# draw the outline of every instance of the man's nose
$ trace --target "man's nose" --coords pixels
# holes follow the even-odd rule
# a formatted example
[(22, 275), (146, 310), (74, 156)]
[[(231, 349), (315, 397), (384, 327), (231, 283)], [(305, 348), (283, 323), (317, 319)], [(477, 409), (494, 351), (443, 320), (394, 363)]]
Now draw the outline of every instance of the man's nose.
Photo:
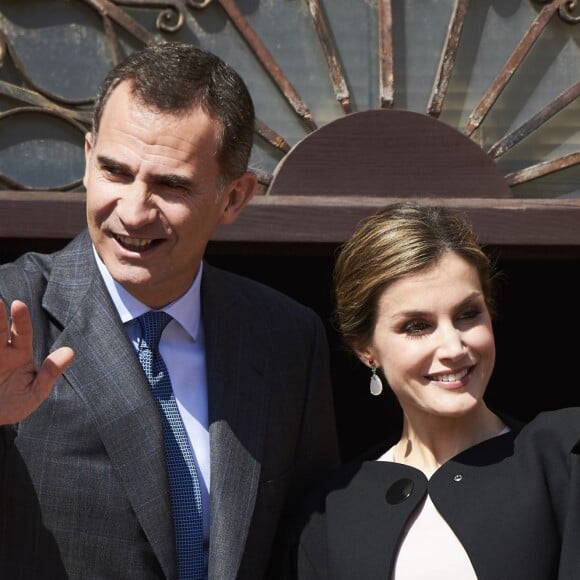
[(157, 212), (153, 197), (145, 184), (138, 182), (134, 182), (126, 185), (124, 190), (118, 201), (116, 210), (119, 218), (127, 227), (134, 228), (138, 228), (153, 221)]

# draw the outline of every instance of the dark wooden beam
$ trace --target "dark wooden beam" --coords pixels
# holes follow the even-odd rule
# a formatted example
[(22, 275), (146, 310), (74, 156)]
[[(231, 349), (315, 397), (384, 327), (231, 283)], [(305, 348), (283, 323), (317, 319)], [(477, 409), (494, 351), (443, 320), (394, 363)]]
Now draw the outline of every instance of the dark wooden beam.
[[(217, 242), (234, 242), (333, 244), (342, 242), (353, 230), (359, 221), (382, 206), (403, 199), (391, 197), (318, 196), (280, 195), (278, 196), (256, 196), (234, 224), (218, 228), (212, 239)], [(482, 243), (502, 247), (548, 247), (565, 246), (580, 247), (580, 199), (548, 199), (414, 198), (421, 203), (434, 203), (449, 206), (465, 213), (478, 233)], [(71, 238), (85, 226), (85, 198), (83, 193), (0, 191), (0, 238), (33, 238), (62, 239)]]

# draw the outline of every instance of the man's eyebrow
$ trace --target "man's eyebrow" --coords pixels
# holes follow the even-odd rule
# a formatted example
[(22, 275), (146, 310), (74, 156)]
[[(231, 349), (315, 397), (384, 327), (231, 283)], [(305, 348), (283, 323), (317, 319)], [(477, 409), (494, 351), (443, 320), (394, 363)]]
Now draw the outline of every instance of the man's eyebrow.
[(152, 181), (153, 181), (159, 184), (166, 185), (172, 187), (181, 187), (191, 189), (193, 183), (191, 179), (187, 177), (181, 175), (173, 174), (156, 174), (152, 176)]
[[(172, 187), (181, 187), (191, 189), (193, 186), (193, 181), (188, 177), (176, 174), (163, 174), (153, 174), (149, 179), (151, 182)], [(126, 172), (130, 172), (130, 166), (105, 155), (99, 155), (97, 158), (99, 164), (110, 169)]]

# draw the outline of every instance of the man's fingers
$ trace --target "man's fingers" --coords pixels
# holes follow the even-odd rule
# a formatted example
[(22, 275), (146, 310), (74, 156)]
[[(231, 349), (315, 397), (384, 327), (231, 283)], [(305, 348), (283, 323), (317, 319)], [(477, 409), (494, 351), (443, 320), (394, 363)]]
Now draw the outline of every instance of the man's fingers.
[(39, 380), (48, 381), (52, 383), (62, 374), (71, 363), (74, 357), (74, 351), (69, 347), (61, 347), (47, 356), (39, 372)]
[(12, 324), (8, 331), (9, 332), (8, 339), (12, 342), (14, 346), (32, 346), (32, 336), (33, 332), (31, 320), (28, 308), (25, 303), (19, 300), (14, 300), (11, 305), (10, 312), (12, 320)]
[(1, 299), (0, 302), (0, 342), (5, 343), (9, 341), (10, 337), (8, 323), (8, 319), (5, 304)]
[(39, 371), (34, 384), (32, 394), (36, 402), (35, 407), (41, 404), (49, 395), (57, 378), (63, 373), (73, 360), (74, 356), (74, 351), (68, 347), (62, 347), (48, 355)]

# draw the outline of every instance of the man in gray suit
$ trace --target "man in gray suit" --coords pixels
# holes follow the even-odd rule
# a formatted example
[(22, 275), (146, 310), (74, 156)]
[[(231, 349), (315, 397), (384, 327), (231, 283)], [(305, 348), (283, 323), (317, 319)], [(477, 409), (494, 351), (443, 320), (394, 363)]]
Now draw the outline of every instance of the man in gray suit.
[(139, 318), (151, 309), (172, 315), (158, 346), (171, 383), (202, 494), (196, 513), (202, 513), (204, 576), (214, 580), (281, 578), (279, 551), (287, 517), (311, 480), (339, 461), (328, 366), (328, 349), (323, 325), (315, 313), (271, 288), (213, 267), (202, 258), (215, 226), (233, 222), (253, 196), (257, 178), (247, 167), (253, 140), (254, 110), (247, 88), (237, 73), (215, 56), (188, 44), (168, 43), (137, 51), (108, 74), (97, 97), (92, 130), (85, 139), (88, 228), (61, 251), (50, 255), (28, 254), (0, 268), (0, 519), (0, 578), (9, 580), (112, 579), (182, 579), (191, 577), (179, 570), (176, 539), (164, 417), (137, 354), (145, 334)]

